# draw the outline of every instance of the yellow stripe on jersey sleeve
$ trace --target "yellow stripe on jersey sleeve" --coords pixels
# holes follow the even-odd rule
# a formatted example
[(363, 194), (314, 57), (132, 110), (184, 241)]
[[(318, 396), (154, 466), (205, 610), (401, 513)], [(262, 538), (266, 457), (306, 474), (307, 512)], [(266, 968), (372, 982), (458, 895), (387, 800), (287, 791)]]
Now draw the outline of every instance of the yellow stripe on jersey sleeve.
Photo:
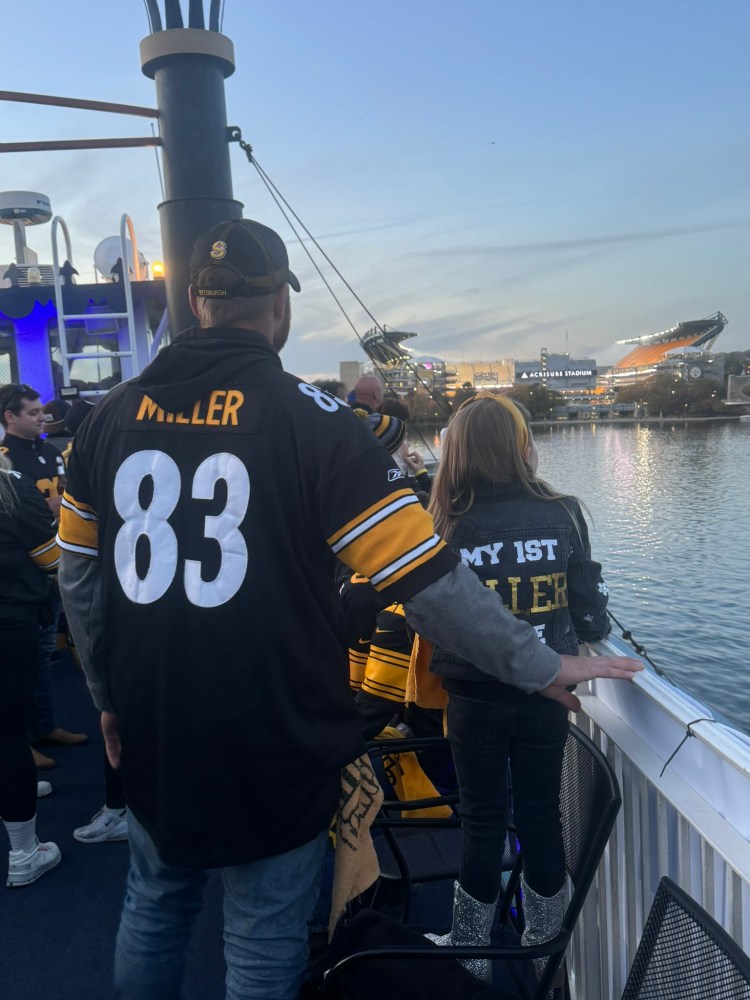
[(400, 580), (417, 567), (427, 562), (446, 546), (435, 533), (431, 517), (424, 511), (415, 495), (409, 491), (399, 491), (398, 495), (391, 495), (391, 503), (380, 506), (378, 511), (358, 520), (354, 527), (348, 526), (345, 533), (337, 533), (338, 540), (332, 544), (333, 551), (346, 565), (369, 578), (375, 589), (381, 590)]
[(405, 502), (410, 503), (419, 502), (411, 489), (404, 489), (388, 494), (342, 527), (326, 540), (335, 554), (348, 543), (347, 538), (353, 533), (357, 533), (373, 519), (375, 524), (379, 520), (388, 516), (389, 510), (396, 502)]
[(98, 520), (93, 508), (76, 500), (65, 491), (60, 510), (60, 521), (57, 539), (60, 548), (66, 551), (89, 558), (98, 558)]
[(62, 504), (80, 516), (87, 519), (98, 520), (96, 512), (92, 506), (76, 499), (68, 492), (64, 490)]
[(367, 661), (367, 653), (359, 652), (349, 647), (349, 662), (350, 686), (352, 690), (357, 691), (361, 688)]
[(389, 651), (384, 651), (377, 647), (371, 647), (364, 678), (362, 684), (362, 690), (372, 695), (403, 704), (405, 700), (406, 686), (410, 656), (403, 654), (395, 654)]
[(60, 554), (60, 550), (55, 537), (49, 539), (29, 552), (30, 557), (38, 567), (46, 572), (54, 572), (58, 566)]

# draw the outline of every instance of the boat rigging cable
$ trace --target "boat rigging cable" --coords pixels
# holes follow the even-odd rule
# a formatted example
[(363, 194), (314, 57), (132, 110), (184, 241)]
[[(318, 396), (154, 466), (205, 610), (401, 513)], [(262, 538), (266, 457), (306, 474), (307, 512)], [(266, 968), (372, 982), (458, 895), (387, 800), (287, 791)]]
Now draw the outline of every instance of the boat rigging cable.
[(632, 632), (626, 629), (619, 621), (608, 607), (607, 612), (608, 616), (615, 622), (620, 629), (622, 638), (644, 659), (645, 659), (659, 676), (664, 678), (675, 686), (679, 686), (675, 680), (665, 671), (661, 668), (657, 666), (648, 654), (646, 648), (633, 637)]
[[(658, 675), (666, 680), (678, 689), (680, 686), (666, 671), (658, 667), (650, 657), (644, 646), (635, 639), (630, 631), (623, 626), (609, 608), (607, 613), (620, 629), (623, 640), (630, 644), (639, 655), (645, 659)], [(685, 734), (680, 742), (664, 764), (659, 776), (662, 777), (667, 768), (688, 738), (695, 736), (691, 727), (702, 722), (707, 722), (717, 724), (725, 724), (712, 717), (708, 716), (694, 719), (686, 724)]]
[[(337, 296), (290, 218), (290, 213), (309, 239), (359, 305), (381, 333), (386, 332), (357, 294), (316, 239), (284, 197), (258, 162), (253, 153), (252, 146), (241, 138), (241, 130), (234, 125), (228, 128), (229, 141), (237, 142), (246, 154), (249, 164), (255, 168), (261, 180), (284, 217), (323, 282), (366, 353), (363, 339), (340, 300)], [(404, 364), (411, 370), (419, 384), (425, 389), (429, 396), (443, 411), (445, 416), (449, 418), (451, 411), (448, 403), (441, 398), (434, 395), (426, 381), (420, 376), (417, 366), (405, 359)], [(368, 354), (375, 368), (388, 388), (389, 386), (388, 373)], [(436, 456), (418, 428), (413, 425), (423, 444), (435, 461)]]

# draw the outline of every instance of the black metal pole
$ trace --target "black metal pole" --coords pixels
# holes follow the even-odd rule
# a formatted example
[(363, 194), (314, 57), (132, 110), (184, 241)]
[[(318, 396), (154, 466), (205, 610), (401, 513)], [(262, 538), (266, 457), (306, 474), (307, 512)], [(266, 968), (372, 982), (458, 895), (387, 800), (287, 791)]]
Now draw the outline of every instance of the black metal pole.
[(165, 199), (159, 206), (165, 267), (166, 292), (170, 331), (173, 336), (195, 322), (186, 296), (189, 279), (189, 260), (194, 239), (212, 225), (229, 218), (241, 217), (243, 205), (233, 198), (227, 129), (224, 81), (234, 70), (233, 43), (224, 35), (200, 28), (180, 28), (156, 31), (141, 41), (142, 71), (156, 83), (165, 192)]

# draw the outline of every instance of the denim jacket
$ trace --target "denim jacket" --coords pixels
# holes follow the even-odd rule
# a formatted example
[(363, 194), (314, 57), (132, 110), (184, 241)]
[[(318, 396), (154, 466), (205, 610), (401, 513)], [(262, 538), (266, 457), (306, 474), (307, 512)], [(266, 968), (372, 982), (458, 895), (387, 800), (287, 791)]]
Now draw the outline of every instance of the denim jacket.
[[(518, 484), (496, 484), (478, 490), (472, 509), (458, 520), (449, 544), (462, 561), (478, 575), (484, 585), (494, 590), (512, 613), (534, 627), (540, 640), (560, 654), (577, 655), (578, 642), (602, 638), (611, 630), (606, 610), (608, 590), (601, 576), (601, 565), (592, 560), (587, 528), (580, 506), (575, 500), (547, 500), (531, 496)], [(487, 675), (446, 649), (437, 648), (430, 669), (443, 677), (487, 683)]]

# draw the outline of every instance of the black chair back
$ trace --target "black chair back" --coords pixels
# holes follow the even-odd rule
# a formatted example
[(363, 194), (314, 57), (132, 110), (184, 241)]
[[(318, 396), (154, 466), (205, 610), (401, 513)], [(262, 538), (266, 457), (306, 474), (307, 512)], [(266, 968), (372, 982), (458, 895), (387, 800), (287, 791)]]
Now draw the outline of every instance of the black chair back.
[(619, 786), (613, 769), (601, 750), (578, 728), (571, 724), (565, 749), (561, 787), (560, 800), (566, 868), (573, 887), (573, 892), (562, 926), (572, 932), (596, 873), (622, 804)]
[[(599, 865), (621, 804), (619, 787), (614, 771), (604, 755), (586, 735), (571, 725), (565, 748), (560, 798), (566, 866), (571, 885), (571, 894), (560, 932), (549, 942), (531, 947), (522, 947), (516, 934), (501, 944), (484, 947), (433, 947), (431, 941), (407, 946), (402, 943), (391, 952), (384, 941), (380, 941), (377, 953), (361, 951), (341, 960), (328, 972), (326, 996), (335, 996), (334, 989), (339, 977), (354, 964), (381, 961), (389, 955), (400, 962), (411, 962), (415, 959), (443, 962), (466, 958), (488, 958), (505, 965), (505, 971), (499, 969), (496, 988), (500, 994), (539, 1000), (546, 998), (552, 988), (578, 917)], [(516, 896), (522, 868), (522, 854), (516, 860), (503, 896), (502, 905), (506, 911)], [(541, 979), (537, 979), (530, 959), (547, 956), (548, 961)]]
[(621, 1000), (750, 1000), (750, 959), (722, 927), (696, 902), (669, 878), (664, 877), (660, 882)]
[[(595, 876), (621, 806), (621, 794), (614, 770), (600, 749), (580, 730), (571, 723), (564, 753), (560, 800), (566, 871), (570, 881), (571, 893), (559, 934), (548, 943), (530, 948), (508, 945), (505, 949), (508, 960), (549, 956), (537, 989), (528, 974), (528, 965), (524, 963), (526, 972), (523, 983), (518, 973), (514, 977), (524, 995), (543, 997), (551, 989), (582, 908)], [(500, 907), (502, 920), (516, 895), (523, 864), (522, 850), (501, 899)]]

